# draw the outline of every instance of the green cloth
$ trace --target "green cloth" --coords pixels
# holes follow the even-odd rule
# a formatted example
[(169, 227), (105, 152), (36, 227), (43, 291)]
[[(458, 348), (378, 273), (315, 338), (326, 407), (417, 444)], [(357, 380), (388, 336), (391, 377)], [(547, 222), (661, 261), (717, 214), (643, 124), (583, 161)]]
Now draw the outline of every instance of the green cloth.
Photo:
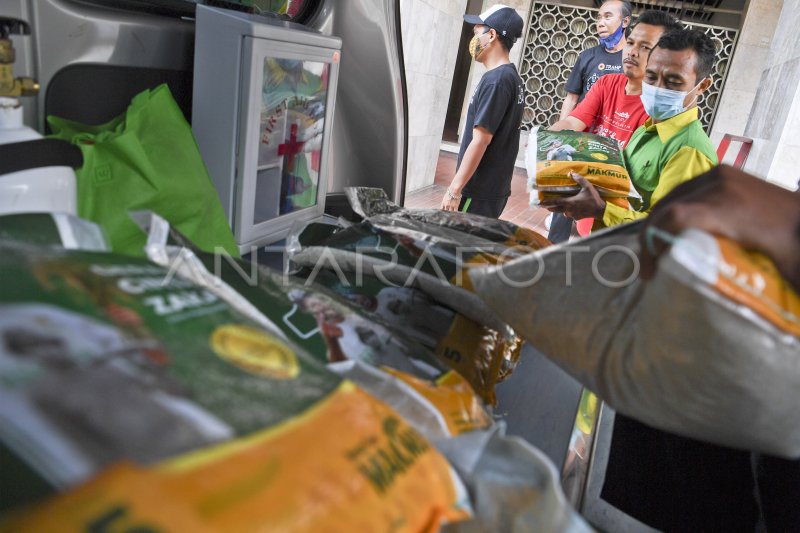
[(47, 117), (54, 136), (76, 144), (83, 152), (84, 164), (77, 172), (78, 216), (101, 225), (114, 252), (143, 257), (146, 235), (128, 216), (128, 211), (145, 210), (156, 212), (203, 250), (213, 252), (219, 246), (236, 258), (240, 254), (215, 188), (208, 174), (190, 127), (165, 84), (152, 90), (146, 90), (134, 97), (126, 112), (105, 124), (96, 126), (86, 125), (52, 116)]

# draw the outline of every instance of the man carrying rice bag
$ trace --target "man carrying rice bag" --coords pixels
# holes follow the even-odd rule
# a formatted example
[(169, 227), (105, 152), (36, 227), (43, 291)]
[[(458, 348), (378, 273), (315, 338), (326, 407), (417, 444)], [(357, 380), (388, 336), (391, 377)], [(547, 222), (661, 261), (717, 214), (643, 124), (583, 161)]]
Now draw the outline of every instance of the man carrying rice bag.
[[(598, 134), (616, 140), (623, 149), (637, 128), (644, 124), (648, 116), (645, 111), (640, 96), (642, 92), (641, 87), (649, 54), (664, 33), (683, 28), (678, 21), (664, 11), (648, 10), (640, 13), (635, 23), (630, 25), (626, 32), (622, 56), (623, 73), (605, 74), (590, 90), (583, 101), (570, 113), (547, 129), (555, 132), (564, 130), (585, 131)], [(554, 213), (547, 238), (554, 243), (566, 242), (569, 238), (574, 224), (573, 220), (558, 213)]]
[(581, 175), (573, 173), (572, 177), (581, 187), (581, 192), (573, 197), (543, 200), (542, 205), (552, 211), (562, 213), (574, 219), (595, 218), (595, 226), (614, 226), (646, 217), (653, 205), (679, 184), (709, 170), (718, 163), (715, 151), (698, 118), (697, 99), (711, 84), (710, 74), (715, 61), (715, 48), (711, 39), (699, 30), (679, 30), (664, 34), (650, 53), (642, 86), (641, 101), (650, 118), (634, 132), (624, 151), (629, 173), (635, 187), (643, 198), (642, 210), (627, 209), (605, 201), (594, 187)]
[[(616, 463), (608, 462), (613, 474), (625, 479), (615, 487), (616, 496), (604, 490), (603, 498), (634, 517), (645, 509), (651, 526), (668, 531), (693, 530), (725, 530), (724, 521), (740, 531), (796, 531), (800, 522), (800, 457), (780, 457), (712, 444), (664, 432), (629, 420), (624, 424), (636, 434), (627, 447), (615, 432), (613, 443), (623, 448), (616, 455)], [(656, 206), (641, 231), (641, 273), (644, 278), (652, 278), (657, 268), (675, 268), (658, 260), (670, 246), (664, 235), (678, 235), (688, 229), (698, 229), (728, 241), (743, 250), (770, 259), (775, 269), (754, 260), (750, 266), (738, 260), (749, 256), (727, 257), (719, 255), (738, 276), (755, 266), (766, 280), (765, 286), (782, 286), (781, 277), (787, 284), (775, 301), (780, 319), (776, 320), (747, 300), (751, 296), (745, 283), (726, 296), (729, 300), (752, 310), (751, 320), (764, 320), (788, 335), (799, 324), (792, 303), (800, 292), (800, 193), (794, 193), (730, 167), (721, 166), (678, 187)], [(774, 352), (766, 351), (762, 354), (753, 354), (763, 362), (765, 373), (774, 360)], [(624, 508), (611, 500), (626, 495), (621, 491), (627, 491), (630, 508)], [(789, 384), (794, 377), (787, 371), (782, 379)], [(770, 292), (766, 289), (759, 295), (768, 301)], [(772, 389), (782, 386), (775, 380), (770, 380)], [(751, 380), (764, 379), (756, 371)], [(725, 321), (720, 320), (718, 327), (725, 327)], [(649, 446), (640, 446), (643, 438)], [(719, 357), (710, 351), (708, 357)], [(719, 335), (719, 330), (707, 334)], [(697, 250), (711, 254), (708, 249)]]

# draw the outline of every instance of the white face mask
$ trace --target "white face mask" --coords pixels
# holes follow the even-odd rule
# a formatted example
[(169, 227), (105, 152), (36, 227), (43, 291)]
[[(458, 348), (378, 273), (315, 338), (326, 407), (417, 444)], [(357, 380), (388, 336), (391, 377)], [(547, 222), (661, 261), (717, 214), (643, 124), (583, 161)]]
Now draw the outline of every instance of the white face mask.
[(701, 80), (697, 85), (688, 91), (680, 91), (657, 87), (644, 82), (642, 84), (642, 89), (641, 100), (646, 113), (653, 119), (657, 121), (663, 121), (685, 111), (696, 102), (697, 97), (686, 107), (683, 103), (687, 95), (699, 87), (703, 80)]

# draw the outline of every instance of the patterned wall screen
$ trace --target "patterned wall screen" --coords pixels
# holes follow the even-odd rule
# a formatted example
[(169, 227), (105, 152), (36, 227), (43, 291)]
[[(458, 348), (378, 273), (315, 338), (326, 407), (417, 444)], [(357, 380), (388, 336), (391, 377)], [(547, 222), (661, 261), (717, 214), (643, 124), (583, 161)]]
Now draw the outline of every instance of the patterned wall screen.
[[(567, 94), (565, 88), (566, 81), (581, 51), (598, 44), (594, 22), (598, 9), (537, 2), (533, 2), (519, 74), (525, 83), (527, 93), (522, 128), (527, 129), (533, 125), (552, 125), (558, 118), (563, 100)], [(738, 34), (737, 30), (692, 23), (685, 23), (687, 27), (703, 29), (713, 40), (717, 48), (717, 61), (712, 76), (713, 84), (699, 100), (700, 115), (706, 131), (710, 132)]]

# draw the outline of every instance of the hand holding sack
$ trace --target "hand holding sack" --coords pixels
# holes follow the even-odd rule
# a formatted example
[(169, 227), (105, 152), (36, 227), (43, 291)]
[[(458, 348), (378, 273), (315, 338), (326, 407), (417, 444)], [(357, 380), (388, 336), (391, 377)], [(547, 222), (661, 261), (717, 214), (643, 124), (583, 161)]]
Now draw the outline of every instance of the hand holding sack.
[[(545, 251), (472, 274), (477, 293), (518, 332), (618, 411), (664, 430), (713, 443), (789, 457), (800, 456), (800, 394), (800, 330), (800, 307), (797, 296), (765, 259), (746, 254), (735, 244), (692, 229), (676, 238), (672, 248), (660, 258), (654, 279), (644, 283), (638, 276), (640, 222), (600, 232), (575, 244)], [(525, 306), (509, 306), (508, 301), (524, 301)]]

